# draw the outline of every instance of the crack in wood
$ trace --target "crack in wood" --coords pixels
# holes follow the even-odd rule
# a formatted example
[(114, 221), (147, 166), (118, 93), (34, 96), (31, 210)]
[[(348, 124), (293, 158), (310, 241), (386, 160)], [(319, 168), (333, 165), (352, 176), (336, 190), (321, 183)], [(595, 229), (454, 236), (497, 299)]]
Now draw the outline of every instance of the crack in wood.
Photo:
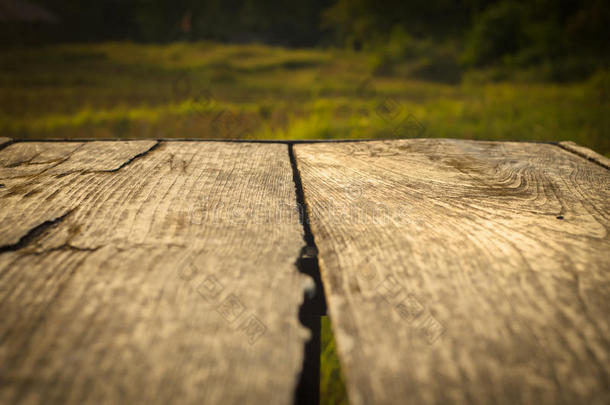
[(58, 217), (54, 219), (47, 220), (32, 228), (24, 235), (21, 237), (17, 243), (0, 246), (0, 254), (11, 251), (17, 251), (24, 248), (33, 242), (46, 231), (50, 229), (55, 227), (64, 221), (75, 209), (72, 209)]
[(114, 169), (100, 170), (93, 170), (83, 171), (82, 174), (95, 173), (112, 173), (117, 172), (125, 167), (129, 165), (136, 160), (147, 155), (148, 154), (159, 147), (161, 144), (161, 142), (157, 141), (150, 148), (144, 151), (133, 156)]

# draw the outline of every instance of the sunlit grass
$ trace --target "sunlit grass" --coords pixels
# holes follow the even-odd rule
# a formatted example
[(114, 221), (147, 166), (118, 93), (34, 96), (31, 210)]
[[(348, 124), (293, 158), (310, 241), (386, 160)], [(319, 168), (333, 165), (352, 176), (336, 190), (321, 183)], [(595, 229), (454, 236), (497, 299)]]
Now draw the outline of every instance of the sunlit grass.
[(348, 400), (344, 380), (339, 363), (336, 350), (335, 342), (331, 328), (330, 319), (326, 316), (322, 316), (321, 343), (321, 352), (320, 387), (320, 405), (348, 405)]
[[(457, 85), (418, 81), (402, 75), (375, 76), (370, 73), (370, 55), (338, 50), (296, 50), (260, 45), (222, 45), (208, 42), (144, 45), (122, 42), (96, 44), (51, 46), (33, 49), (5, 51), (0, 58), (0, 135), (19, 138), (128, 137), (267, 138), (272, 139), (442, 137), (477, 139), (554, 141), (572, 140), (606, 154), (610, 153), (608, 84), (607, 73), (595, 82), (559, 85), (532, 82), (510, 83), (475, 82), (472, 78)], [(423, 129), (414, 132), (400, 124), (406, 116), (416, 120)], [(384, 105), (393, 107), (392, 113), (384, 112)]]

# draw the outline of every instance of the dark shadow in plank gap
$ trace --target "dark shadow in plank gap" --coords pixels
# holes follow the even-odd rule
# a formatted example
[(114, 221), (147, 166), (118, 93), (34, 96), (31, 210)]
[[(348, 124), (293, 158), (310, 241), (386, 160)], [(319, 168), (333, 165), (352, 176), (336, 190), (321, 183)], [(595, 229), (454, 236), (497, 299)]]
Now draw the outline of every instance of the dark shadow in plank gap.
[(294, 402), (297, 405), (316, 405), (320, 403), (320, 366), (321, 344), (321, 317), (326, 314), (326, 304), (323, 286), (320, 275), (315, 240), (310, 228), (309, 219), (305, 205), (305, 199), (301, 181), (292, 145), (288, 145), (290, 161), (292, 167), (300, 222), (303, 227), (305, 244), (296, 265), (300, 272), (309, 276), (314, 280), (315, 288), (313, 293), (308, 291), (304, 293), (303, 302), (299, 310), (299, 320), (301, 324), (310, 330), (311, 338), (305, 343), (303, 365), (296, 390)]

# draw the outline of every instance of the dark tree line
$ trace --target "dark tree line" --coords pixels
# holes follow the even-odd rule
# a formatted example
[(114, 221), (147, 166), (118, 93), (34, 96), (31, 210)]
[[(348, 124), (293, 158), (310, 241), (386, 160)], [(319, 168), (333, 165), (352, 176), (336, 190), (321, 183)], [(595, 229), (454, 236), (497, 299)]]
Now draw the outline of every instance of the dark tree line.
[[(44, 7), (57, 15), (62, 20), (57, 24), (5, 23), (4, 37), (12, 35), (14, 41), (68, 41), (73, 42), (126, 39), (147, 42), (206, 39), (231, 42), (260, 42), (290, 46), (340, 45), (356, 49), (367, 47), (374, 49), (390, 41), (396, 32), (405, 33), (411, 38), (439, 41), (451, 40), (460, 44), (461, 63), (467, 66), (483, 66), (500, 63), (523, 65), (567, 58), (608, 60), (610, 32), (610, 1), (605, 0), (312, 0), (291, 2), (275, 0), (113, 0), (93, 1), (71, 0), (28, 0)], [(13, 28), (7, 35), (8, 26)]]
[(331, 5), (331, 0), (311, 0), (300, 2), (241, 0), (102, 0), (94, 1), (70, 0), (28, 0), (43, 6), (57, 15), (62, 20), (59, 24), (34, 27), (40, 32), (41, 27), (45, 33), (38, 40), (66, 41), (129, 40), (148, 42), (167, 42), (179, 40), (207, 39), (220, 41), (243, 42), (255, 41), (293, 46), (313, 46), (323, 41), (326, 30), (320, 28), (320, 12)]
[(430, 37), (438, 39), (457, 38), (465, 43), (464, 62), (474, 65), (484, 65), (511, 56), (520, 62), (560, 57), (567, 54), (608, 58), (610, 35), (610, 2), (606, 0), (408, 0), (339, 0), (329, 8), (323, 11), (324, 24), (333, 30), (338, 41), (354, 47), (370, 44), (382, 43), (390, 38), (393, 29), (399, 26), (412, 36), (421, 38)]

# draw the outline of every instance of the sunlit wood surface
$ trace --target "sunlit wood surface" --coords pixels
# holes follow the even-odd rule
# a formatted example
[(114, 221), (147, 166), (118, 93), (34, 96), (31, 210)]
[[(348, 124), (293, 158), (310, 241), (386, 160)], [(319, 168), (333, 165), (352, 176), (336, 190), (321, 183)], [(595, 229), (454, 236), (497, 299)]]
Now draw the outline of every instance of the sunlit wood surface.
[(419, 139), (363, 142), (269, 143), (184, 141), (16, 142), (0, 137), (0, 404), (292, 404), (303, 360), (303, 349), (308, 333), (297, 317), (305, 293), (311, 294), (311, 280), (295, 266), (305, 244), (297, 197), (302, 190), (318, 257), (330, 315), (351, 404), (609, 404), (610, 393), (610, 173), (607, 159), (579, 145)]
[(15, 143), (0, 151), (0, 243), (3, 247), (0, 256), (0, 404), (292, 404), (307, 332), (296, 317), (308, 280), (293, 267), (303, 244), (302, 229), (296, 214), (281, 221), (249, 221), (252, 210), (273, 205), (289, 213), (296, 211), (296, 199), (287, 145), (273, 144), (147, 142)]
[(400, 141), (296, 145), (295, 152), (319, 252), (321, 272), (351, 404), (610, 404), (610, 170), (552, 144), (415, 139)]

